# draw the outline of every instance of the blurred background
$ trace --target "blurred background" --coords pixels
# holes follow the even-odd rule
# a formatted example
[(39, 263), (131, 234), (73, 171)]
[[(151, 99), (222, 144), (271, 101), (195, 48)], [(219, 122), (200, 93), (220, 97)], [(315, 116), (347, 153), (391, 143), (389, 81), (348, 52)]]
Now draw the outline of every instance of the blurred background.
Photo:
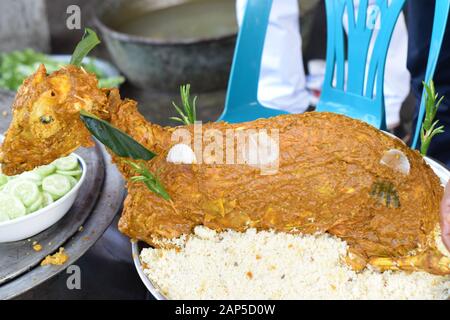
[[(85, 27), (91, 27), (99, 33), (102, 43), (90, 54), (112, 64), (127, 79), (121, 88), (122, 95), (139, 101), (140, 110), (149, 120), (163, 124), (171, 124), (168, 119), (174, 113), (170, 102), (177, 99), (179, 84), (191, 83), (193, 93), (199, 96), (199, 119), (204, 120), (215, 120), (222, 111), (238, 26), (236, 20), (236, 1), (232, 0), (69, 0), (1, 0), (0, 5), (0, 52), (8, 52), (29, 48), (49, 54), (71, 54), (75, 46), (82, 36)], [(326, 22), (324, 2), (319, 0), (299, 0), (300, 13), (299, 17), (302, 40), (303, 61), (306, 74), (313, 72), (310, 83), (312, 105), (317, 100), (320, 90), (320, 76), (324, 69), (315, 62), (325, 59), (326, 43)], [(394, 130), (397, 135), (404, 136), (409, 132), (415, 102), (411, 95), (405, 102), (401, 114), (401, 125)], [(72, 9), (74, 5), (80, 9), (78, 21), (74, 21)], [(79, 22), (78, 28), (70, 29), (68, 24)], [(22, 19), (15, 19), (19, 13)]]
[[(0, 3), (0, 51), (7, 52), (29, 48), (42, 52), (53, 54), (71, 54), (75, 46), (82, 36), (85, 27), (91, 27), (98, 32), (102, 42), (90, 55), (106, 60), (116, 67), (128, 79), (121, 88), (122, 95), (139, 101), (141, 110), (148, 119), (160, 123), (169, 124), (168, 119), (172, 112), (171, 101), (178, 98), (178, 88), (180, 84), (191, 83), (193, 93), (199, 96), (200, 120), (215, 120), (222, 111), (237, 31), (235, 0), (199, 0), (195, 1), (175, 0), (135, 0), (131, 1), (109, 0), (99, 1), (85, 0), (3, 0)], [(326, 32), (325, 16), (323, 0), (301, 0), (300, 4), (303, 53), (306, 70), (308, 61), (314, 59), (325, 59)], [(69, 30), (66, 23), (70, 16), (67, 12), (70, 5), (77, 5), (81, 10), (81, 29)], [(21, 14), (21, 19), (16, 19), (17, 14)]]

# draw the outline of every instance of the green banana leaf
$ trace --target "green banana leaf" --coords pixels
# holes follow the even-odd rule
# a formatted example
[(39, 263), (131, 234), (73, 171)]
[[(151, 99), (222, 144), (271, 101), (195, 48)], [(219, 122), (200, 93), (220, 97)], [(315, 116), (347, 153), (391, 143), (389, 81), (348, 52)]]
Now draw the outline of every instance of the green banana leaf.
[(94, 136), (103, 144), (114, 152), (117, 156), (139, 160), (150, 160), (157, 154), (155, 154), (147, 149), (141, 144), (135, 140), (130, 136), (107, 122), (83, 110), (80, 111), (80, 116), (86, 127), (91, 133)]
[(80, 66), (84, 57), (87, 56), (90, 51), (96, 46), (100, 43), (100, 41), (97, 35), (93, 30), (89, 28), (85, 28), (85, 32), (82, 39), (77, 45), (72, 55), (70, 62), (70, 64), (78, 66)]

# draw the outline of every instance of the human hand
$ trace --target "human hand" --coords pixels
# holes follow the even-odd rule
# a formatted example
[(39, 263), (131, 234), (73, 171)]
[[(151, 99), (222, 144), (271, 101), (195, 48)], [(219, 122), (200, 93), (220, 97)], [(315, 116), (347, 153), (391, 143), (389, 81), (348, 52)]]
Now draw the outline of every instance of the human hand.
[(441, 229), (442, 239), (444, 244), (449, 252), (450, 252), (450, 181), (449, 181), (445, 189), (444, 196), (441, 202)]

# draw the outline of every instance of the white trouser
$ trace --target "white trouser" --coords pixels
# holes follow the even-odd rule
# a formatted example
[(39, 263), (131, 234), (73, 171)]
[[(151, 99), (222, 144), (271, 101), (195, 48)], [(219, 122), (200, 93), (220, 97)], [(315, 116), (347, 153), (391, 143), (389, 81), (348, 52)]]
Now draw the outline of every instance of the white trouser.
[[(258, 92), (258, 100), (264, 105), (277, 109), (281, 109), (293, 113), (302, 113), (308, 108), (309, 102), (309, 97), (306, 87), (306, 82), (302, 56), (301, 41), (299, 30), (299, 10), (297, 0), (274, 0), (269, 19), (269, 23), (264, 46)], [(242, 20), (247, 0), (237, 0), (237, 12), (238, 24), (241, 25)]]
[[(258, 93), (258, 99), (263, 104), (277, 109), (281, 109), (294, 113), (304, 112), (308, 106), (309, 100), (305, 85), (306, 83), (301, 50), (301, 40), (298, 21), (299, 11), (297, 0), (273, 0), (272, 10), (270, 14), (268, 29), (264, 46)], [(410, 75), (406, 67), (407, 55), (407, 44), (408, 40), (404, 16), (401, 14), (395, 27), (388, 53), (386, 65), (384, 89), (387, 121), (388, 127), (395, 127), (401, 121), (399, 116), (401, 105), (409, 93), (410, 87)], [(239, 26), (241, 24), (247, 0), (237, 0), (237, 14)], [(355, 0), (355, 9), (358, 10), (359, 1)], [(344, 25), (347, 30), (347, 20), (344, 16)], [(369, 0), (370, 5), (374, 4), (376, 0)]]

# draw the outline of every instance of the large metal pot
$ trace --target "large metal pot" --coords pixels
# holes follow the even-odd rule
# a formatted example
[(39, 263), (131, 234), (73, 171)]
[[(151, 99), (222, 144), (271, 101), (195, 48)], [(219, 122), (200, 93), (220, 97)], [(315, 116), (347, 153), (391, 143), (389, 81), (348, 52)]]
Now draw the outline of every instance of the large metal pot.
[[(133, 1), (119, 0), (105, 0), (98, 2), (95, 21), (102, 34), (102, 38), (105, 42), (109, 52), (118, 67), (134, 85), (143, 88), (152, 88), (164, 91), (177, 91), (181, 84), (190, 83), (196, 91), (208, 91), (226, 88), (236, 39), (236, 32), (217, 37), (170, 40), (159, 39), (118, 32), (114, 27), (122, 22), (124, 17), (128, 17), (141, 13), (158, 10), (188, 2), (190, 0), (137, 0)], [(207, 9), (203, 14), (208, 15)]]

